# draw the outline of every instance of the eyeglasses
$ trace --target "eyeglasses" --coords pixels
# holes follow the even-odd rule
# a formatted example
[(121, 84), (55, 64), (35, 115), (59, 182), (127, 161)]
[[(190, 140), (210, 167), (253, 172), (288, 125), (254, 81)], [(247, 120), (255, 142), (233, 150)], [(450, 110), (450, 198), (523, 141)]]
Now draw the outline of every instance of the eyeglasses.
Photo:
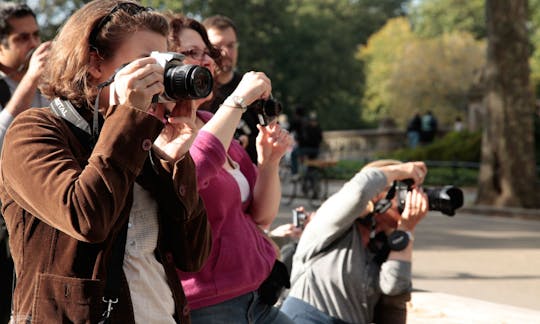
[(210, 52), (206, 49), (204, 50), (196, 48), (194, 48), (192, 49), (180, 52), (182, 54), (193, 59), (198, 60), (203, 60), (205, 56), (206, 55), (210, 56)]
[(144, 7), (135, 3), (129, 2), (120, 2), (113, 7), (108, 13), (107, 15), (102, 18), (99, 22), (92, 30), (89, 36), (89, 44), (93, 47), (95, 47), (98, 34), (103, 28), (106, 24), (110, 22), (113, 16), (117, 11), (121, 10), (128, 14), (133, 16), (142, 12), (148, 11), (152, 11), (153, 9), (149, 7)]

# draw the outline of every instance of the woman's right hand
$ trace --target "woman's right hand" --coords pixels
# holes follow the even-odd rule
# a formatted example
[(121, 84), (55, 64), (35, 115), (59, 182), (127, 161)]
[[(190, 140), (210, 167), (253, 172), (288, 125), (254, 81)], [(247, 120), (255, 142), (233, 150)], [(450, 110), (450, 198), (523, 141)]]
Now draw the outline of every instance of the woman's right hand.
[(162, 93), (164, 90), (163, 80), (164, 70), (162, 66), (156, 63), (156, 59), (149, 57), (145, 57), (132, 61), (116, 73), (113, 85), (110, 89), (114, 89), (115, 103), (123, 105), (127, 105), (146, 112), (151, 107), (152, 99), (154, 95)]
[(232, 96), (237, 96), (243, 98), (245, 104), (248, 105), (259, 99), (266, 99), (270, 96), (272, 89), (271, 84), (271, 80), (262, 72), (256, 72), (252, 71), (244, 74), (241, 81), (231, 95)]

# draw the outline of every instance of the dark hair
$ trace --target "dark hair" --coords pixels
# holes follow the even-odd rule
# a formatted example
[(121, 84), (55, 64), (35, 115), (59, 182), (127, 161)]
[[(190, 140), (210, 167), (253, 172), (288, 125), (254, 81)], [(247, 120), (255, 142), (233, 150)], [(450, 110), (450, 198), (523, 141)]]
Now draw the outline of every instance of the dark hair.
[(226, 16), (220, 15), (215, 15), (207, 18), (203, 20), (202, 24), (208, 29), (215, 28), (219, 30), (224, 30), (228, 28), (232, 28), (238, 37), (237, 28), (233, 20)]
[(6, 45), (6, 41), (8, 36), (12, 30), (12, 26), (8, 22), (9, 19), (16, 18), (22, 18), (28, 16), (36, 17), (35, 13), (25, 4), (16, 3), (12, 2), (4, 2), (0, 4), (0, 43)]
[(67, 21), (55, 38), (43, 77), (43, 82), (39, 89), (50, 99), (57, 97), (71, 101), (76, 106), (91, 106), (97, 96), (97, 88), (88, 71), (91, 53), (97, 53), (100, 59), (106, 59), (113, 56), (119, 43), (128, 36), (139, 30), (147, 30), (155, 32), (166, 37), (168, 33), (168, 26), (167, 21), (163, 15), (148, 8), (143, 7), (135, 1), (103, 0), (94, 0), (75, 12)]
[(179, 40), (179, 36), (183, 29), (191, 29), (197, 32), (201, 37), (210, 54), (210, 57), (214, 60), (216, 64), (220, 65), (221, 57), (221, 53), (219, 49), (212, 45), (210, 41), (205, 27), (198, 21), (194, 19), (185, 16), (181, 14), (167, 13), (166, 16), (169, 21), (170, 32), (168, 38), (169, 46), (169, 50), (178, 52), (181, 45)]

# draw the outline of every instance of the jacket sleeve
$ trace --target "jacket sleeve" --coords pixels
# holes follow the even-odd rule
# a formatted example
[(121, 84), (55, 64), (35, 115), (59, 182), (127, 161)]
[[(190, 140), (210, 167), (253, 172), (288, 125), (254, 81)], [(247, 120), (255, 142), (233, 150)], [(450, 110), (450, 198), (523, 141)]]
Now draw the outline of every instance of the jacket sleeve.
[(127, 196), (148, 155), (148, 149), (163, 127), (160, 121), (144, 112), (127, 106), (110, 107), (110, 109), (96, 144), (87, 161), (80, 143), (62, 119), (52, 114), (48, 109), (34, 109), (28, 110), (18, 116), (7, 132), (2, 152), (2, 163), (1, 170), (6, 191), (17, 204), (43, 221), (78, 240), (88, 242), (100, 242), (106, 239), (124, 207)]
[(312, 219), (306, 227), (299, 242), (295, 258), (300, 258), (306, 261), (318, 253), (351, 228), (354, 222), (362, 213), (370, 200), (383, 190), (386, 184), (386, 178), (382, 172), (374, 168), (368, 168), (359, 172), (350, 180), (336, 193), (326, 200), (319, 208), (316, 212), (316, 216)]
[[(203, 202), (198, 193), (195, 166), (194, 162), (189, 152), (179, 161), (172, 164), (164, 160), (159, 160), (157, 173), (161, 176), (160, 184), (157, 189), (161, 220), (162, 240), (165, 245), (164, 250), (172, 252), (177, 269), (188, 272), (195, 272), (201, 269), (210, 253), (212, 242), (211, 230)], [(155, 154), (151, 160), (156, 161)]]

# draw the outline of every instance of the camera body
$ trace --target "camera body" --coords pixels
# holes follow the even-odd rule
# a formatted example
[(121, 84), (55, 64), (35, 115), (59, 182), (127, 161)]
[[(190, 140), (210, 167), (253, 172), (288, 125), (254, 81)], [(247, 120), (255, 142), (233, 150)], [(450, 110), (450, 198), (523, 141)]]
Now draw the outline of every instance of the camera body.
[(298, 228), (304, 228), (307, 217), (306, 213), (302, 211), (298, 211), (297, 209), (293, 209), (292, 212), (293, 215), (292, 218), (293, 225)]
[(253, 109), (257, 114), (259, 124), (263, 126), (267, 126), (278, 117), (282, 110), (282, 106), (280, 102), (272, 98), (266, 100), (262, 99), (257, 100), (250, 105), (248, 109)]
[[(424, 192), (427, 194), (429, 203), (429, 210), (439, 211), (448, 216), (455, 216), (455, 210), (463, 206), (463, 193), (460, 188), (450, 185), (446, 185), (442, 187), (424, 188)], [(394, 185), (396, 191), (397, 205), (400, 213), (404, 210), (407, 192), (412, 190), (413, 180), (411, 179), (407, 179), (402, 181), (396, 181)]]
[(194, 99), (205, 98), (211, 93), (213, 86), (213, 80), (211, 72), (204, 67), (197, 65), (191, 65), (183, 63), (185, 56), (181, 54), (173, 52), (161, 52), (153, 51), (149, 56), (156, 59), (157, 63), (164, 68), (164, 84), (165, 92), (157, 97), (157, 102), (174, 102), (180, 99)]

